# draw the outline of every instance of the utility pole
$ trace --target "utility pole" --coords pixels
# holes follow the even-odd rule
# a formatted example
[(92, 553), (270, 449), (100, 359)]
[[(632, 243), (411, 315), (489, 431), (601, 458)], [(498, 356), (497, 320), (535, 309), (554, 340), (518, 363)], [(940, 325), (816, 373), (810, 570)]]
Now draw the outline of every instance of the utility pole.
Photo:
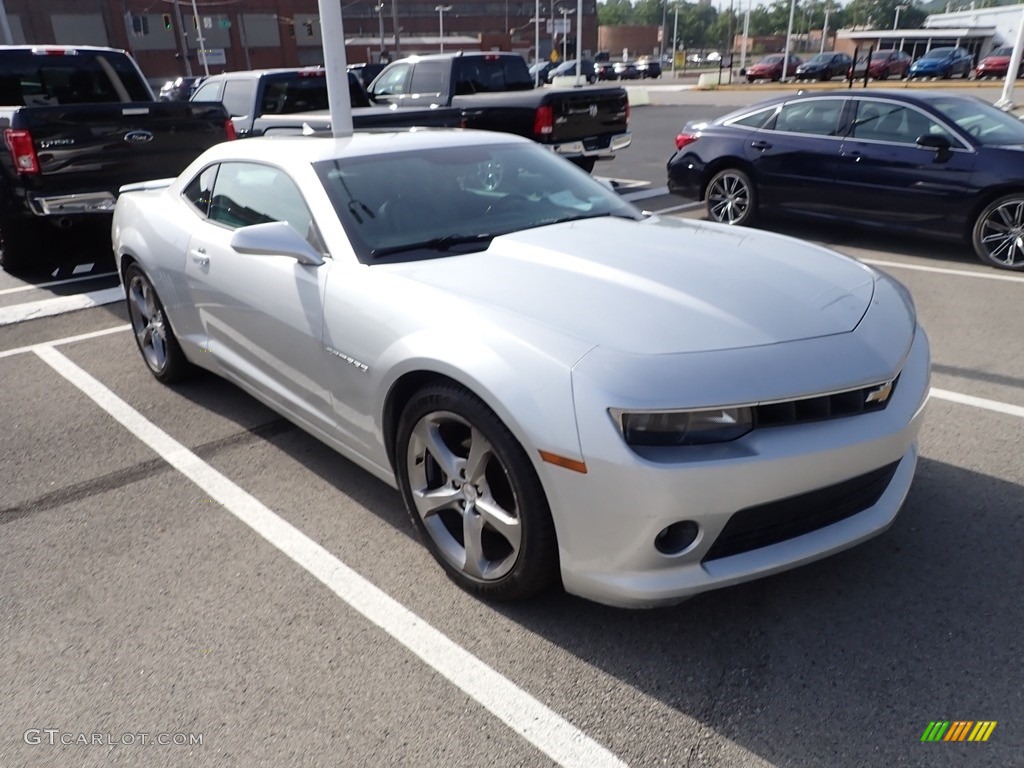
[(192, 0), (192, 5), (194, 16), (197, 35), (197, 40), (199, 55), (199, 60), (203, 67), (205, 76), (209, 76), (209, 71), (206, 54), (205, 45), (205, 39), (202, 33), (203, 24), (198, 13), (196, 0)]
[(189, 58), (187, 42), (184, 31), (182, 28), (182, 16), (180, 10), (179, 0), (173, 0), (174, 16), (173, 23), (180, 47), (182, 59), (184, 63), (186, 76), (191, 77), (192, 71)]

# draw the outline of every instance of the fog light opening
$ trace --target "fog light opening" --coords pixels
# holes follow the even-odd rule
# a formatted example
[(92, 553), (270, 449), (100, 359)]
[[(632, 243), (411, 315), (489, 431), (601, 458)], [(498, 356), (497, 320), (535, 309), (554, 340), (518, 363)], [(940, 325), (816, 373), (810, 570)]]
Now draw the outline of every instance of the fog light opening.
[(699, 531), (698, 525), (692, 521), (681, 521), (672, 524), (661, 530), (655, 537), (654, 546), (661, 553), (667, 555), (677, 555), (689, 548), (697, 538)]

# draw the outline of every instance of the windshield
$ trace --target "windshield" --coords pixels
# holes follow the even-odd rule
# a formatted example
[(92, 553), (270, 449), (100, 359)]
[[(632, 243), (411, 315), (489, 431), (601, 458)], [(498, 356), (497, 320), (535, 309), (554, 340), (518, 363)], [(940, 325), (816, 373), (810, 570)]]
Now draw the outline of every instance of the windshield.
[(815, 64), (813, 63), (823, 64), (831, 62), (834, 54), (819, 54), (806, 63), (811, 64)]
[(762, 59), (760, 63), (765, 64), (775, 64), (779, 63), (783, 61), (783, 56), (776, 55), (774, 56), (768, 56)]
[(881, 52), (876, 52), (871, 56), (872, 61), (884, 61), (888, 59), (891, 55), (891, 51), (879, 51)]
[(997, 56), (1008, 57), (1012, 55), (1013, 48), (1008, 46), (998, 48), (990, 53), (989, 56)]
[(1024, 145), (1024, 123), (1011, 113), (1005, 112), (977, 99), (950, 97), (932, 102), (933, 106), (977, 142), (984, 146)]
[(58, 48), (53, 50), (41, 49), (37, 50), (14, 49), (6, 52), (0, 64), (0, 103), (6, 106), (21, 106), (144, 101), (152, 101), (152, 94), (130, 58), (118, 51)]
[(610, 189), (567, 161), (535, 144), (501, 144), (419, 150), (348, 158), (317, 163), (315, 168), (360, 260), (367, 263), (440, 257), (487, 249), (496, 236), (582, 218), (613, 216), (641, 220), (642, 214)]
[(935, 49), (925, 54), (922, 58), (922, 60), (942, 59), (947, 57), (951, 54), (953, 49), (944, 48), (942, 49)]

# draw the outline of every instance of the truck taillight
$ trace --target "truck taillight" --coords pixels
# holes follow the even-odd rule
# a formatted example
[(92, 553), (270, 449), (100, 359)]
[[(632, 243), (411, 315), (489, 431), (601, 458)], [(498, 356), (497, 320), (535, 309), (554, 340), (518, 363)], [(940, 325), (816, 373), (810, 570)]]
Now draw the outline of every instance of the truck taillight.
[(226, 140), (230, 141), (237, 139), (237, 133), (234, 125), (232, 120), (229, 118), (225, 120), (225, 125), (224, 125), (226, 136)]
[(15, 168), (19, 173), (38, 174), (40, 170), (37, 157), (30, 132), (25, 130), (5, 129), (4, 134), (5, 142), (11, 153), (14, 162)]
[(552, 134), (554, 121), (553, 116), (553, 111), (551, 106), (540, 106), (535, 110), (534, 131), (535, 135), (540, 136), (544, 136)]

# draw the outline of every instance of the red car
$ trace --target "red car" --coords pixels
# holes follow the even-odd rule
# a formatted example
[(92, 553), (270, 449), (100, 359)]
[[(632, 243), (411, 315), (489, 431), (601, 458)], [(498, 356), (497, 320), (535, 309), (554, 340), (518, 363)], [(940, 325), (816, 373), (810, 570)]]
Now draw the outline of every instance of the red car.
[[(872, 52), (868, 68), (868, 76), (873, 79), (886, 80), (891, 76), (905, 79), (913, 59), (902, 50), (892, 49)], [(865, 70), (865, 57), (860, 57), (852, 69), (851, 75), (854, 80), (863, 78)]]
[[(971, 74), (972, 79), (980, 79), (992, 77), (1004, 78), (1008, 70), (1013, 50), (1013, 46), (1003, 46), (994, 50), (984, 58), (981, 61)], [(1018, 78), (1024, 76), (1024, 60), (1022, 60), (1017, 76)]]
[[(764, 79), (775, 81), (781, 80), (783, 73), (783, 67), (785, 58), (784, 54), (771, 54), (746, 69), (745, 74), (748, 82), (752, 83), (756, 80)], [(786, 77), (795, 76), (797, 67), (802, 63), (802, 59), (791, 54), (786, 69)]]

